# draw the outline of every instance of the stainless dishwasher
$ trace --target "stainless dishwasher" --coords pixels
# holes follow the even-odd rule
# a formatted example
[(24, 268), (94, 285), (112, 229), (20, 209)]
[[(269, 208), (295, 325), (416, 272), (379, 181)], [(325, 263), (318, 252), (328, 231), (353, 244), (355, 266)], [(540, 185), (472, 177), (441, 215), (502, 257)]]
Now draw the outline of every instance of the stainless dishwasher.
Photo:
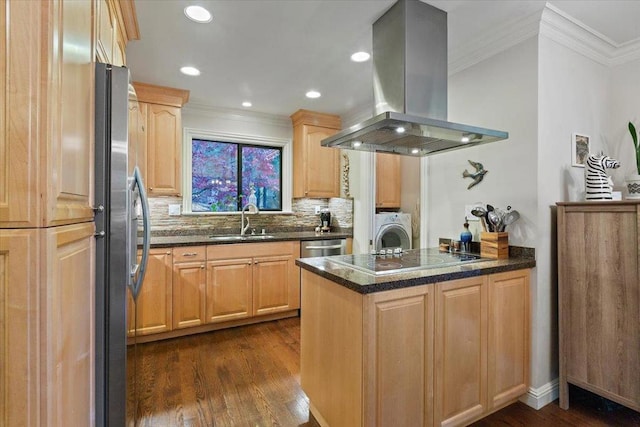
[(301, 241), (301, 258), (340, 255), (346, 254), (346, 239), (331, 239), (307, 241)]

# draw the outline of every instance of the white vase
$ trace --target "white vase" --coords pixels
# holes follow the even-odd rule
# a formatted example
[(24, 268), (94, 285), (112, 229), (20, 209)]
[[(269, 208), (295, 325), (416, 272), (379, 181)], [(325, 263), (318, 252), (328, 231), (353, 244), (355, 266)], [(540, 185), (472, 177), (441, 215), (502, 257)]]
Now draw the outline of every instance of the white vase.
[(627, 199), (640, 199), (640, 173), (635, 175), (631, 175), (627, 177), (625, 181), (627, 185), (628, 192)]

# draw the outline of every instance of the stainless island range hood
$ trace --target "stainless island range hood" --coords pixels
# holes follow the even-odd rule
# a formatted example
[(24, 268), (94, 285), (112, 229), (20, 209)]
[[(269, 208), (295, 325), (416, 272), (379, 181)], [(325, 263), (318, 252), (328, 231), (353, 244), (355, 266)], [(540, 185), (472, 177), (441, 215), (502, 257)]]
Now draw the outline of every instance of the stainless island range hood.
[(399, 0), (373, 24), (373, 56), (375, 117), (353, 126), (321, 141), (322, 146), (365, 151), (374, 151), (416, 156), (425, 156), (441, 152), (507, 139), (508, 132), (493, 130), (447, 121), (447, 13), (418, 0)]

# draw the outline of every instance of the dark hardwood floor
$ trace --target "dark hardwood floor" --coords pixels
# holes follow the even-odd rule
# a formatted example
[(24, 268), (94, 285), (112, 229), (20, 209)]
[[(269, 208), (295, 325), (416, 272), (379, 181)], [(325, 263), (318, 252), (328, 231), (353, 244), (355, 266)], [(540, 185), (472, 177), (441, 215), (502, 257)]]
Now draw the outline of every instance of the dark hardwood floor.
[[(138, 374), (139, 410), (141, 414), (140, 426), (243, 426), (296, 426), (315, 427), (319, 425), (308, 413), (308, 401), (299, 384), (299, 366), (300, 326), (299, 317), (151, 343), (138, 345)], [(596, 397), (580, 390), (571, 388), (571, 409), (567, 412), (559, 408), (557, 401), (537, 411), (521, 403), (516, 403), (474, 424), (475, 427), (499, 426), (640, 426), (640, 414)]]

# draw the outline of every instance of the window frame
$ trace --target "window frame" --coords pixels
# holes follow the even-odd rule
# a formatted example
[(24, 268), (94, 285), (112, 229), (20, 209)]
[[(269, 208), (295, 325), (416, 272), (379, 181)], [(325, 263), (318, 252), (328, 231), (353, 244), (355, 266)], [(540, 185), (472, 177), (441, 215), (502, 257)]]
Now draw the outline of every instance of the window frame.
[(282, 211), (260, 211), (265, 214), (274, 214), (291, 213), (292, 181), (292, 139), (286, 139), (244, 134), (238, 134), (191, 128), (184, 128), (183, 135), (182, 159), (183, 197), (183, 214), (190, 215), (230, 215), (239, 214), (241, 211), (217, 212), (192, 212), (192, 140), (210, 140), (216, 142), (225, 142), (246, 145), (282, 148), (281, 170), (282, 182)]

